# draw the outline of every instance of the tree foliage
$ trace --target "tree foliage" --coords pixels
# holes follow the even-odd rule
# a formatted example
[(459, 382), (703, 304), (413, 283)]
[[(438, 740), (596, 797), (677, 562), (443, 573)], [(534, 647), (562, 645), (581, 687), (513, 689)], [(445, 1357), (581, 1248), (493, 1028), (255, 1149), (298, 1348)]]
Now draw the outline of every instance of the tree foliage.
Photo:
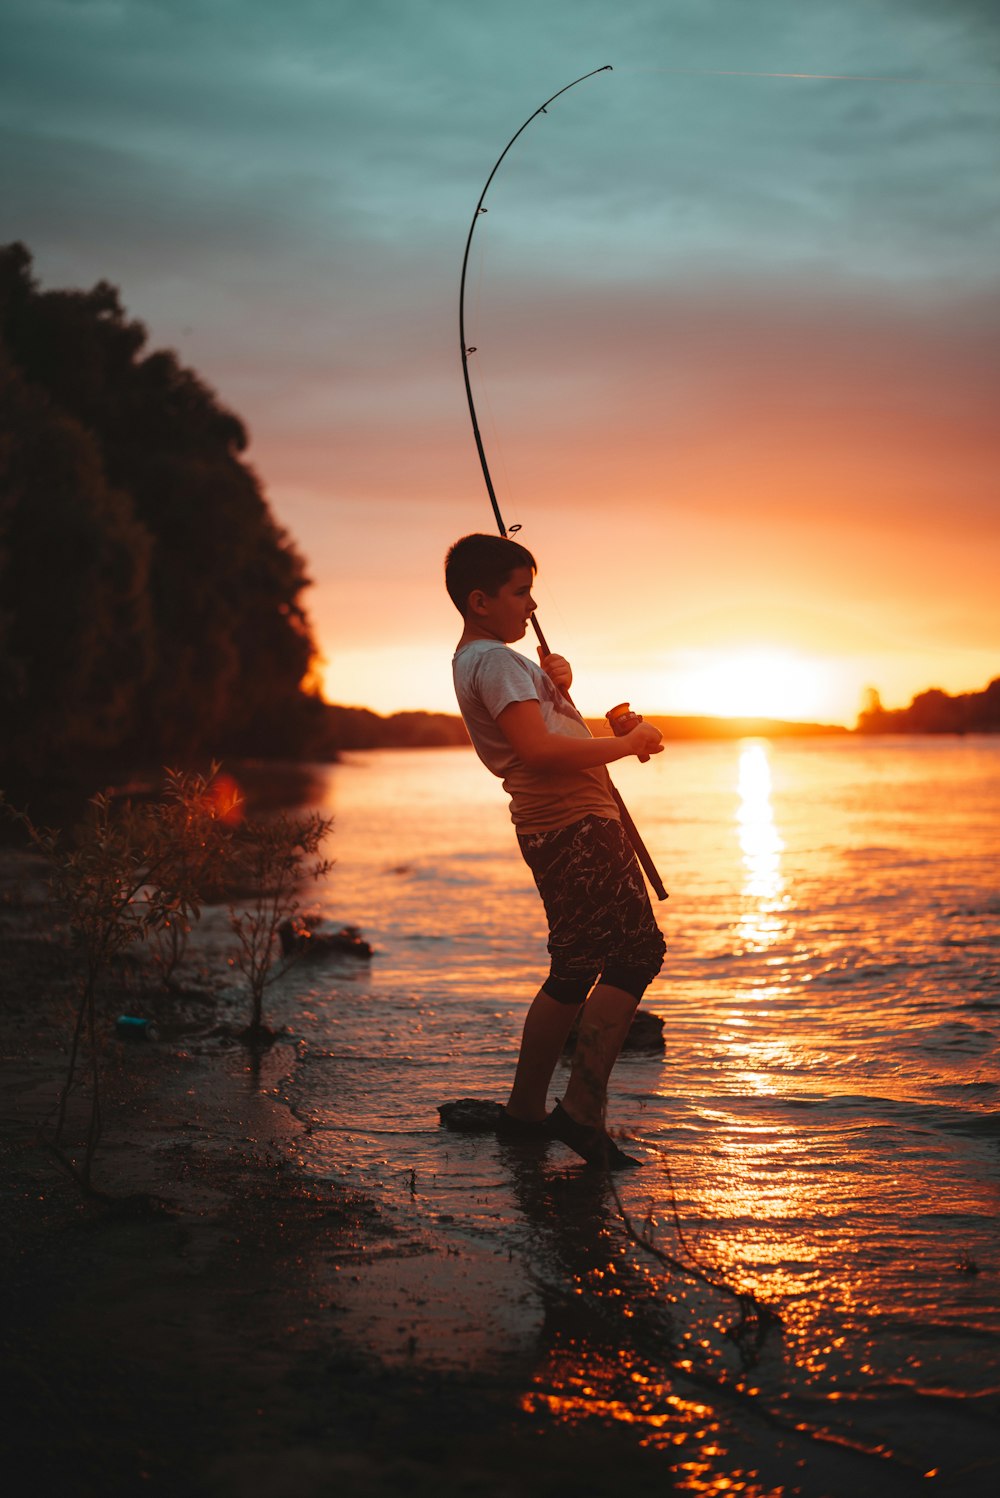
[(16, 243), (0, 250), (0, 725), (0, 762), (44, 772), (78, 754), (113, 751), (130, 758), (188, 759), (200, 754), (294, 754), (302, 752), (323, 708), (307, 684), (315, 647), (300, 597), (308, 584), (302, 558), (274, 518), (245, 454), (246, 428), (170, 351), (148, 351), (146, 329), (127, 315), (115, 288), (102, 281), (89, 291), (41, 291), (33, 278), (29, 251)]
[(982, 691), (951, 696), (936, 687), (914, 696), (908, 708), (884, 709), (876, 689), (867, 689), (857, 728), (859, 732), (871, 734), (899, 733), (932, 734), (1000, 733), (1000, 678), (996, 678)]

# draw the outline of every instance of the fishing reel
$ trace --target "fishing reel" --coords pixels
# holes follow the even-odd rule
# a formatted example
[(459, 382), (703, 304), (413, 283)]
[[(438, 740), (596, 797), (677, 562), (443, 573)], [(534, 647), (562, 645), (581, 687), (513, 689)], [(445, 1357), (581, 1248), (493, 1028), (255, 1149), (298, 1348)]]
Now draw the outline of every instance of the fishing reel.
[[(627, 701), (612, 707), (606, 714), (606, 718), (615, 736), (623, 737), (644, 721), (642, 716), (633, 711)], [(639, 755), (640, 762), (648, 762), (650, 755)]]

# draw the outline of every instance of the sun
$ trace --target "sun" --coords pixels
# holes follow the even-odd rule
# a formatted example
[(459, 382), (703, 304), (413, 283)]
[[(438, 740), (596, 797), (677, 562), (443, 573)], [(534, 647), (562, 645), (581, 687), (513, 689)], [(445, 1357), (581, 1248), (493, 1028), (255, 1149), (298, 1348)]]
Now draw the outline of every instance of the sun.
[(670, 676), (670, 695), (674, 712), (725, 717), (763, 717), (805, 722), (829, 710), (828, 672), (822, 663), (793, 650), (775, 647), (746, 647), (729, 650), (717, 649), (693, 652), (686, 663)]

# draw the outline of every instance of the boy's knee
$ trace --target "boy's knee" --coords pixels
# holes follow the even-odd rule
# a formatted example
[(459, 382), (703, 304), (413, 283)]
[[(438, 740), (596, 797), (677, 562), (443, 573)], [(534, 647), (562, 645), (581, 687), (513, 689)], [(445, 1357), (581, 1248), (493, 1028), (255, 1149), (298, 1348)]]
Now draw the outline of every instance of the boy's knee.
[(601, 976), (601, 982), (615, 987), (631, 995), (638, 1005), (649, 986), (662, 967), (666, 947), (661, 933), (657, 930), (656, 934), (638, 951), (633, 950), (628, 961), (612, 961), (606, 965)]
[(584, 978), (574, 977), (563, 977), (550, 973), (542, 986), (544, 992), (556, 1002), (578, 1008), (587, 997), (594, 982), (596, 975)]
[(652, 978), (645, 969), (640, 970), (632, 967), (621, 967), (609, 964), (601, 975), (601, 983), (620, 990), (630, 995), (638, 1006)]

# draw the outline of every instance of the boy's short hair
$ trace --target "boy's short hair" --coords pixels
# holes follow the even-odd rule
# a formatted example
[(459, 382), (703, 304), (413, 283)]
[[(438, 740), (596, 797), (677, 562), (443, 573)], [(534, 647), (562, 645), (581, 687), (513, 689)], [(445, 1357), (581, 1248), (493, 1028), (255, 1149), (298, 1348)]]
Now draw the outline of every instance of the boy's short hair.
[(496, 595), (515, 569), (528, 566), (537, 573), (537, 566), (532, 555), (525, 547), (507, 537), (476, 533), (461, 538), (450, 549), (445, 560), (445, 580), (448, 593), (459, 612), (465, 617), (470, 592), (480, 589), (491, 597)]

